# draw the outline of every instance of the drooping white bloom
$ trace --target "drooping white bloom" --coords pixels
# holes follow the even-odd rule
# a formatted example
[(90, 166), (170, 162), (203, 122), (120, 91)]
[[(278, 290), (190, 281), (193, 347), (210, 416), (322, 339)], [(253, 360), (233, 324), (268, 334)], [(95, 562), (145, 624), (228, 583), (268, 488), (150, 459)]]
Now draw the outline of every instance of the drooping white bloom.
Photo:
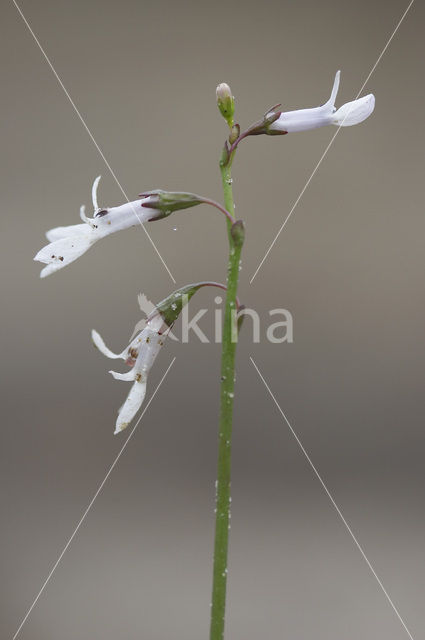
[(150, 201), (150, 197), (144, 198), (115, 207), (107, 208), (99, 208), (97, 200), (97, 188), (100, 180), (100, 176), (95, 179), (92, 189), (92, 198), (94, 211), (93, 218), (88, 218), (85, 214), (85, 206), (80, 207), (80, 216), (84, 223), (61, 227), (53, 228), (46, 233), (49, 243), (38, 252), (34, 259), (48, 265), (40, 272), (40, 277), (45, 277), (69, 264), (85, 253), (96, 241), (117, 231), (141, 224), (150, 220), (158, 218), (159, 211), (147, 207)]
[(328, 125), (345, 126), (351, 126), (359, 123), (366, 119), (373, 112), (375, 104), (375, 99), (373, 93), (369, 95), (345, 104), (337, 110), (335, 110), (335, 102), (339, 86), (340, 78), (340, 70), (336, 74), (330, 98), (324, 105), (314, 108), (283, 112), (270, 126), (271, 130), (290, 133), (312, 129)]
[(125, 374), (109, 371), (115, 379), (134, 382), (124, 403), (119, 411), (114, 433), (118, 433), (127, 427), (141, 406), (145, 397), (146, 391), (147, 376), (165, 340), (169, 327), (165, 324), (161, 315), (157, 314), (150, 319), (144, 329), (132, 340), (127, 348), (121, 354), (116, 354), (108, 349), (100, 335), (93, 329), (92, 338), (94, 344), (105, 356), (115, 359), (123, 359), (132, 368)]

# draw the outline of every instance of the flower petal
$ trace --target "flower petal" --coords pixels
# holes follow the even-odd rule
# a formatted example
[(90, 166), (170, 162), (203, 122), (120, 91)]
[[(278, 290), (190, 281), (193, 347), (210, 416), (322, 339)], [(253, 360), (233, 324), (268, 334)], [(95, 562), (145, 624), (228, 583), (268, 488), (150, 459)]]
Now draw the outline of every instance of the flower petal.
[(86, 216), (85, 211), (85, 206), (83, 205), (81, 205), (80, 210), (80, 217), (83, 222), (91, 226), (92, 224), (92, 223), (91, 219)]
[(148, 324), (137, 338), (137, 343), (135, 339), (133, 342), (138, 349), (138, 353), (134, 367), (134, 371), (140, 373), (148, 373), (164, 343), (166, 336), (158, 334), (157, 330), (152, 330)]
[(92, 329), (91, 335), (93, 343), (100, 352), (107, 357), (113, 359), (122, 359), (127, 360), (126, 352), (127, 354), (127, 348), (124, 353), (117, 354), (113, 353), (105, 344), (102, 338), (98, 332)]
[(87, 224), (76, 224), (62, 227), (58, 227), (48, 230), (46, 234), (47, 239), (51, 242), (67, 237), (76, 236), (76, 235), (85, 234), (87, 231)]
[(117, 372), (111, 371), (109, 371), (114, 378), (118, 380), (127, 381), (133, 381), (135, 378), (135, 371), (134, 369), (130, 369), (129, 371), (123, 374)]
[(318, 128), (322, 126), (325, 126), (331, 123), (329, 115), (321, 111), (321, 106), (314, 109), (308, 109), (282, 113), (278, 119), (270, 125), (270, 130), (283, 131), (289, 133), (298, 132)]
[(62, 268), (55, 263), (51, 263), (46, 266), (41, 270), (40, 274), (40, 278), (44, 278)]
[(129, 393), (125, 402), (119, 412), (115, 428), (114, 434), (118, 433), (127, 427), (141, 406), (145, 397), (146, 391), (146, 381), (135, 381)]
[(89, 223), (96, 225), (101, 236), (104, 237), (118, 231), (142, 224), (148, 221), (159, 212), (154, 210), (141, 207), (143, 200), (135, 200), (137, 201), (128, 202), (116, 207), (110, 207), (103, 210), (106, 212), (96, 216)]
[(360, 123), (369, 117), (373, 111), (375, 106), (375, 98), (373, 94), (370, 94), (359, 99), (347, 103), (342, 106), (333, 114), (332, 123), (338, 126), (351, 126)]
[(44, 277), (60, 269), (74, 261), (86, 252), (95, 241), (96, 239), (87, 226), (87, 233), (76, 236), (65, 237), (50, 243), (41, 249), (33, 259), (45, 263), (49, 266), (42, 270), (40, 277)]
[(99, 210), (97, 196), (98, 185), (101, 178), (100, 174), (99, 176), (97, 176), (93, 183), (92, 188), (92, 199), (93, 207), (94, 211)]
[(331, 107), (333, 112), (335, 109), (335, 102), (337, 94), (339, 89), (340, 79), (340, 75), (341, 73), (339, 69), (336, 73), (334, 80), (333, 89), (332, 87), (331, 95), (329, 99), (322, 108), (325, 107)]

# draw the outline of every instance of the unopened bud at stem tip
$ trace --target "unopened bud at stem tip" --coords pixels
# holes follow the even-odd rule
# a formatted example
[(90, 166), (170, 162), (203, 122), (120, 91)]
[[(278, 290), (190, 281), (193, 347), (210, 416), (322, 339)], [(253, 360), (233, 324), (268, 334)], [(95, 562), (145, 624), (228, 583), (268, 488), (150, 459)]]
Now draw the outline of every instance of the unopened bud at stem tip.
[(217, 86), (216, 93), (217, 104), (221, 114), (226, 121), (229, 127), (232, 128), (234, 122), (233, 118), (234, 114), (234, 106), (235, 108), (234, 99), (230, 87), (226, 83), (222, 83)]

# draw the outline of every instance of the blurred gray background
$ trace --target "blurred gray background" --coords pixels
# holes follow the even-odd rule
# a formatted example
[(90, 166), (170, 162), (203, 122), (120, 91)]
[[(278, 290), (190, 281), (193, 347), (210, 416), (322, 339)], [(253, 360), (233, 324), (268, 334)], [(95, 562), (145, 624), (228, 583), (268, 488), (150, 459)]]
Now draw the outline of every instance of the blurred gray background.
[[(364, 90), (376, 93), (376, 113), (364, 124), (341, 131), (251, 287), (249, 280), (335, 131), (334, 127), (276, 138), (260, 137), (243, 142), (235, 162), (234, 181), (237, 215), (246, 221), (247, 235), (239, 290), (243, 302), (259, 311), (266, 327), (269, 308), (286, 307), (294, 314), (294, 345), (253, 344), (248, 320), (239, 346), (234, 435), (233, 499), (227, 632), (228, 640), (347, 640), (408, 637), (248, 359), (253, 356), (415, 639), (425, 633), (424, 404), (425, 347), (423, 165), (424, 131), (423, 40), (424, 6), (415, 2)], [(91, 347), (89, 331), (96, 327), (113, 350), (122, 350), (140, 316), (136, 295), (142, 291), (155, 302), (189, 281), (226, 278), (225, 223), (219, 214), (206, 207), (180, 212), (148, 229), (178, 283), (174, 285), (141, 229), (123, 232), (101, 242), (71, 266), (41, 282), (33, 255), (44, 245), (47, 228), (78, 222), (79, 205), (90, 204), (91, 181), (101, 172), (100, 205), (120, 204), (123, 197), (11, 1), (2, 7), (1, 281), (2, 285), (2, 532), (1, 637), (11, 639), (127, 436), (112, 436), (116, 412), (130, 387), (109, 377), (110, 363)], [(195, 191), (221, 200), (217, 161), (226, 131), (215, 105), (215, 85), (226, 80), (236, 96), (238, 120), (246, 127), (277, 101), (287, 109), (319, 105), (328, 98), (336, 69), (343, 70), (337, 106), (355, 97), (408, 4), (399, 0), (216, 2), (22, 0), (20, 6), (130, 198), (155, 187)], [(148, 389), (152, 393), (173, 357), (177, 360), (18, 637), (24, 640), (202, 639), (208, 637), (219, 380), (219, 345), (167, 343), (151, 372)], [(193, 299), (192, 311), (213, 303), (215, 292), (204, 290)]]

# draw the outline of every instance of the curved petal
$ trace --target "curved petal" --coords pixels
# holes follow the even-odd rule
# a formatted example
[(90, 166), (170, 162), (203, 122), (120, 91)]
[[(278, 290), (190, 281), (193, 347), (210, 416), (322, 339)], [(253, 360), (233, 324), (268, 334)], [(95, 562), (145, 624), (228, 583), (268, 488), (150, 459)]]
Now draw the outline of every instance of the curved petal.
[(119, 412), (115, 428), (114, 434), (118, 433), (127, 427), (141, 406), (145, 397), (146, 391), (146, 381), (135, 381), (129, 393), (125, 402)]
[(332, 116), (332, 124), (339, 126), (351, 126), (360, 123), (369, 117), (373, 111), (375, 106), (375, 98), (373, 94), (370, 94), (359, 99), (347, 103), (340, 107)]
[(97, 193), (99, 182), (101, 178), (100, 174), (99, 176), (97, 176), (93, 183), (92, 188), (92, 200), (94, 212), (95, 211), (99, 209), (98, 204), (97, 197)]
[(91, 226), (92, 222), (86, 215), (85, 212), (85, 206), (83, 205), (81, 205), (80, 210), (80, 217), (82, 221)]
[(91, 335), (94, 346), (104, 355), (109, 358), (114, 359), (126, 359), (127, 349), (123, 353), (117, 354), (113, 353), (105, 344), (102, 338), (98, 332), (92, 329)]
[(122, 374), (117, 372), (111, 371), (109, 371), (114, 378), (115, 379), (125, 381), (134, 381), (136, 375), (134, 369), (132, 369), (126, 373)]
[(335, 75), (334, 82), (330, 97), (323, 107), (332, 108), (332, 111), (336, 110), (335, 109), (335, 103), (337, 94), (339, 89), (340, 79), (340, 74), (341, 74), (340, 70), (338, 70)]

